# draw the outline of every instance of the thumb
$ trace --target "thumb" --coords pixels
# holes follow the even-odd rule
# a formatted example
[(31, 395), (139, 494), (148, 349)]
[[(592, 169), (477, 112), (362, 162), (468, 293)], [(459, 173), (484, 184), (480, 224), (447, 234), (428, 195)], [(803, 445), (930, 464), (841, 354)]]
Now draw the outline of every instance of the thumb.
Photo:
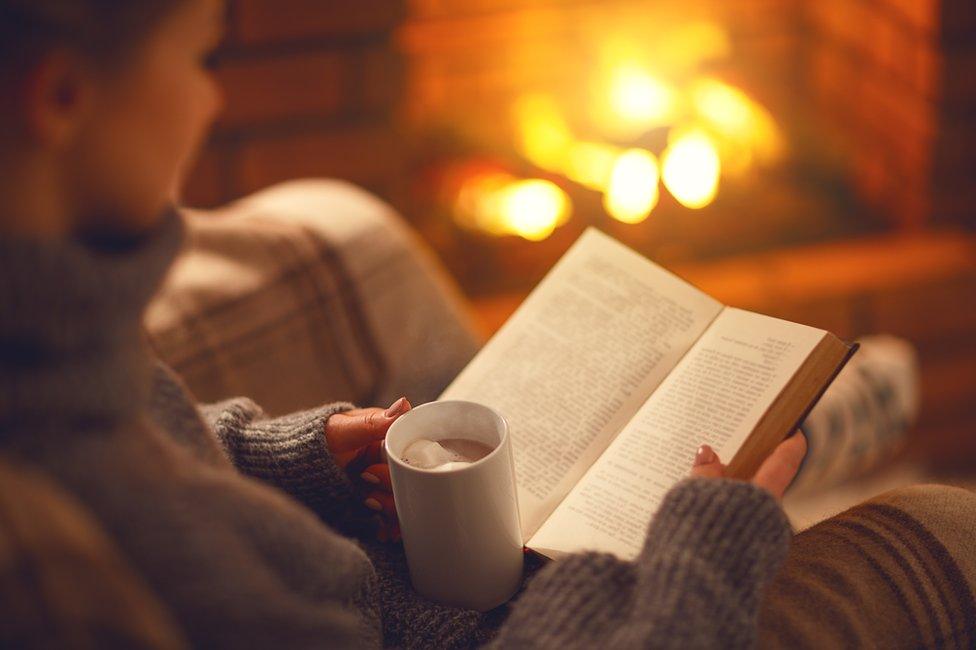
[(763, 463), (753, 478), (752, 483), (767, 490), (780, 500), (795, 477), (806, 453), (807, 449), (806, 437), (798, 430), (794, 435), (781, 442), (768, 458)]
[(391, 424), (401, 415), (410, 409), (410, 405), (406, 398), (401, 398), (387, 409), (377, 408), (360, 409), (350, 412), (336, 414), (329, 418), (326, 427), (326, 434), (333, 452), (340, 453), (361, 449), (371, 443), (383, 440)]
[(725, 470), (718, 456), (709, 445), (703, 444), (699, 448), (696, 454), (691, 472), (691, 476), (705, 478), (723, 478)]

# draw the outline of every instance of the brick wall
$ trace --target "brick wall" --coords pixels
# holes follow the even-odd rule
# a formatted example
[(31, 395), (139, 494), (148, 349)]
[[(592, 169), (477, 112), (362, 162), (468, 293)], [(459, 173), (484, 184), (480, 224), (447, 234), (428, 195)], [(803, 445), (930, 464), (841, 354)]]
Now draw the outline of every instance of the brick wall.
[(859, 195), (880, 213), (901, 226), (914, 227), (933, 221), (960, 221), (976, 225), (976, 192), (969, 176), (976, 165), (976, 129), (972, 120), (976, 106), (976, 43), (971, 39), (976, 27), (976, 7), (971, 0), (815, 0), (804, 4), (807, 44), (806, 71), (818, 125), (830, 134), (838, 152), (844, 157)]
[(227, 41), (216, 57), (215, 72), (226, 93), (226, 107), (213, 136), (190, 176), (185, 198), (190, 205), (211, 206), (279, 181), (308, 176), (334, 176), (351, 180), (386, 195), (399, 175), (402, 158), (394, 111), (402, 92), (402, 61), (393, 43), (393, 31), (404, 14), (403, 0), (358, 0), (352, 3), (311, 0), (230, 0)]
[(218, 58), (217, 73), (227, 92), (227, 108), (189, 183), (188, 203), (211, 206), (281, 180), (308, 175), (345, 177), (389, 197), (403, 179), (406, 135), (430, 124), (461, 124), (474, 131), (475, 141), (512, 141), (503, 116), (515, 95), (536, 88), (553, 92), (569, 106), (583, 106), (596, 42), (620, 28), (652, 43), (676, 23), (708, 19), (726, 27), (732, 39), (734, 55), (717, 70), (744, 86), (785, 119), (798, 115), (814, 125), (815, 139), (831, 142), (861, 198), (892, 223), (913, 227), (933, 220), (975, 223), (976, 187), (968, 178), (976, 163), (976, 40), (976, 7), (971, 0), (685, 0), (675, 3), (628, 0), (360, 0), (351, 4), (316, 0), (230, 0), (229, 37)]
[(650, 69), (662, 75), (677, 70), (680, 81), (692, 75), (661, 53), (677, 59), (690, 48), (672, 38), (679, 27), (707, 21), (726, 30), (733, 50), (730, 56), (709, 63), (707, 70), (731, 78), (780, 114), (787, 114), (796, 94), (799, 35), (797, 0), (682, 0), (678, 2), (650, 2), (642, 0), (412, 0), (410, 13), (399, 32), (401, 46), (409, 61), (405, 105), (411, 123), (423, 127), (431, 123), (449, 124), (483, 142), (511, 143), (513, 135), (507, 130), (510, 105), (525, 92), (544, 91), (555, 96), (574, 124), (587, 124), (586, 108), (597, 91), (592, 82), (601, 75), (597, 65), (601, 48), (613, 39), (627, 39), (646, 49)]

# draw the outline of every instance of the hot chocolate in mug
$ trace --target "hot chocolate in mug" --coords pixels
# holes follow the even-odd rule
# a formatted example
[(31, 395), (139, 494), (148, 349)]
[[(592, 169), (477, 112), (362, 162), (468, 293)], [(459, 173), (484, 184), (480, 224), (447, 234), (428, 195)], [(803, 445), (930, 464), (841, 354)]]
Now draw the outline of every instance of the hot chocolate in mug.
[[(524, 560), (510, 432), (506, 420), (491, 408), (474, 402), (452, 400), (427, 403), (417, 407), (396, 419), (386, 435), (385, 448), (411, 581), (418, 593), (436, 602), (484, 611), (504, 603), (517, 591), (521, 583)], [(490, 447), (492, 452), (472, 463), (451, 463), (450, 468), (423, 469), (404, 461), (404, 453), (411, 444), (422, 439), (431, 440), (463, 439), (479, 442)]]

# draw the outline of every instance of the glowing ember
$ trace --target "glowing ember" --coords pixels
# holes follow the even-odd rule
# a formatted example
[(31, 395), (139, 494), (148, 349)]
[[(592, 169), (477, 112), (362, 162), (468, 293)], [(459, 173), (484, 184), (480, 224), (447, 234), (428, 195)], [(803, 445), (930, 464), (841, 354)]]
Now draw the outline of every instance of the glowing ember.
[(719, 156), (715, 146), (711, 139), (702, 131), (690, 131), (677, 136), (665, 151), (662, 157), (662, 176), (665, 187), (682, 205), (693, 209), (702, 208), (713, 201), (717, 193), (721, 168)]
[(456, 213), (461, 224), (495, 235), (517, 235), (532, 241), (538, 241), (546, 238), (559, 226), (567, 221), (572, 211), (572, 206), (569, 198), (564, 191), (552, 182), (540, 179), (527, 179), (519, 180), (505, 174), (494, 174), (477, 175), (467, 180), (461, 187), (456, 204)]
[(659, 191), (658, 187), (659, 173), (657, 161), (652, 153), (641, 149), (631, 149), (620, 155), (614, 165), (608, 189), (604, 197), (604, 206), (610, 216), (622, 222), (631, 224), (638, 223), (646, 219), (659, 200)]
[(612, 72), (609, 94), (610, 113), (607, 118), (604, 128), (625, 136), (635, 136), (657, 126), (668, 123), (674, 114), (677, 101), (676, 94), (673, 88), (653, 76), (639, 65), (626, 63), (617, 66)]
[(513, 183), (503, 189), (500, 199), (500, 211), (511, 232), (529, 240), (536, 241), (544, 239), (550, 235), (558, 225), (566, 221), (571, 211), (570, 199), (558, 186), (549, 181), (538, 179), (530, 179)]
[(609, 184), (614, 167), (620, 154), (618, 148), (606, 144), (587, 142), (577, 142), (570, 147), (567, 158), (562, 166), (566, 176), (577, 183), (598, 191), (605, 191)]
[[(685, 208), (700, 209), (715, 201), (723, 173), (727, 178), (751, 170), (755, 165), (778, 161), (785, 149), (783, 134), (767, 109), (743, 91), (723, 81), (698, 73), (708, 61), (728, 58), (732, 44), (724, 28), (710, 22), (692, 22), (649, 41), (610, 35), (601, 46), (592, 87), (587, 89), (593, 103), (584, 111), (590, 123), (578, 123), (580, 110), (563, 110), (568, 106), (547, 93), (530, 93), (516, 100), (512, 112), (518, 153), (535, 167), (602, 194), (604, 209), (613, 219), (630, 224), (642, 223), (654, 210), (660, 198), (659, 181)], [(530, 240), (542, 240), (570, 217), (572, 199), (557, 185), (541, 179), (519, 179), (497, 169), (494, 173), (475, 173), (465, 182), (454, 209), (459, 223), (483, 232), (500, 235), (514, 234)], [(664, 126), (671, 129), (664, 153), (633, 148), (645, 134), (650, 143), (657, 139), (647, 132)]]
[(695, 82), (688, 92), (696, 112), (725, 142), (723, 161), (740, 168), (735, 171), (744, 171), (755, 158), (763, 162), (773, 162), (781, 156), (784, 148), (783, 138), (773, 118), (767, 110), (741, 90), (714, 78), (704, 78)]
[(568, 148), (573, 144), (573, 136), (556, 101), (551, 97), (541, 94), (532, 94), (520, 98), (514, 106), (513, 113), (519, 138), (519, 149), (528, 160), (542, 169), (557, 171), (564, 163)]

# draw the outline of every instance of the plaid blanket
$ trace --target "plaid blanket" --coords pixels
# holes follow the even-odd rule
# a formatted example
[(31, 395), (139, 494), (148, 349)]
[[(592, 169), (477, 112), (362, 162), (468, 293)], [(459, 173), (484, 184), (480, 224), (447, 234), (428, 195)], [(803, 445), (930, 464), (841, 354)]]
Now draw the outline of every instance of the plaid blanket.
[(415, 404), (433, 400), (482, 345), (459, 291), (426, 247), (383, 201), (341, 181), (305, 180), (278, 185), (214, 212), (187, 211), (189, 244), (146, 315), (148, 338), (158, 355), (182, 376), (200, 401), (210, 402), (237, 395), (251, 396), (270, 414), (280, 414), (342, 399), (362, 405), (386, 405), (404, 394)]

